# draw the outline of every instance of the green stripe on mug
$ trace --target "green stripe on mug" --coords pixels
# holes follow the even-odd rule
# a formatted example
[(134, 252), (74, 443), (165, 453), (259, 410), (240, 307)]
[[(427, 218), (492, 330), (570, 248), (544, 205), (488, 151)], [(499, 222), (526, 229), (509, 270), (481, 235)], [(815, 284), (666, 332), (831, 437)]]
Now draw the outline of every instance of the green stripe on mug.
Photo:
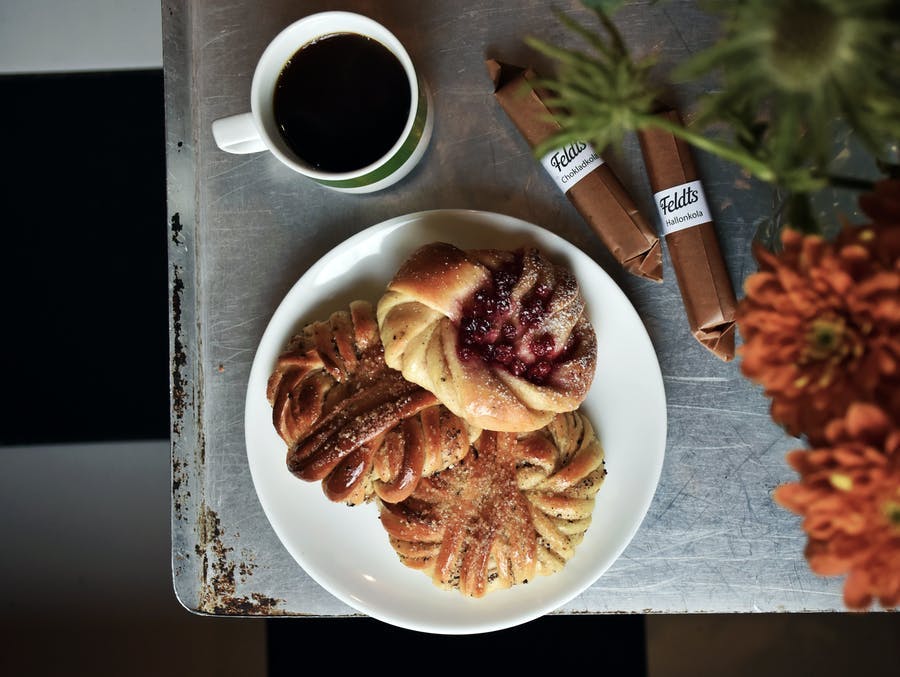
[(332, 181), (321, 179), (314, 179), (319, 183), (328, 187), (337, 188), (354, 188), (370, 185), (389, 176), (398, 170), (411, 156), (417, 147), (424, 131), (428, 112), (428, 103), (423, 84), (420, 81), (417, 109), (414, 121), (407, 138), (394, 155), (373, 171), (361, 176), (349, 179)]

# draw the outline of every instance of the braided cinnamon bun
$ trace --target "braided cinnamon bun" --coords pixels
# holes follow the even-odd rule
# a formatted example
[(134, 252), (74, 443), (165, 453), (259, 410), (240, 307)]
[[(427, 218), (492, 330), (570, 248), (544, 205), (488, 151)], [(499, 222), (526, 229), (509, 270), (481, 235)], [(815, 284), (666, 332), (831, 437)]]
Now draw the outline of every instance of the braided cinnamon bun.
[(587, 396), (596, 367), (596, 339), (578, 283), (569, 269), (551, 262), (538, 249), (502, 250), (461, 250), (447, 243), (432, 243), (419, 248), (401, 266), (377, 305), (377, 317), (387, 365), (402, 372), (404, 377), (434, 393), (442, 404), (474, 426), (488, 430), (514, 432), (536, 430), (546, 425), (556, 414), (576, 410)]
[(560, 571), (574, 554), (592, 520), (595, 497), (606, 475), (603, 450), (588, 420), (577, 411), (556, 415), (544, 429), (521, 434), (484, 431), (476, 443), (476, 450), (450, 468), (421, 481), (410, 497), (397, 504), (380, 503), (381, 521), (402, 564), (424, 571), (438, 587), (458, 590), (466, 596), (478, 597)]
[(320, 481), (328, 499), (353, 505), (371, 500), (376, 495), (384, 501), (401, 501), (412, 493), (421, 478), (448, 467), (467, 454), (476, 431), (440, 404), (432, 393), (405, 380), (400, 373), (386, 366), (372, 304), (357, 300), (348, 309), (333, 313), (327, 321), (316, 321), (305, 326), (291, 340), (279, 358), (268, 380), (267, 397), (272, 407), (274, 428), (288, 446), (287, 467), (296, 476), (307, 481)]

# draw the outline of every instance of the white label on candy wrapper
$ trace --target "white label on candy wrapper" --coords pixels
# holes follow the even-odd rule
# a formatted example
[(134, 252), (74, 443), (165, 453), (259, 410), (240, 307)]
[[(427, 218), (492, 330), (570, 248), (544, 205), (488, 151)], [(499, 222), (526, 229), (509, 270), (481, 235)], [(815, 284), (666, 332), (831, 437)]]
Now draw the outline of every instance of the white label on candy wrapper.
[(658, 192), (654, 196), (661, 221), (664, 235), (680, 230), (713, 221), (701, 182), (697, 180), (683, 184)]
[(548, 152), (541, 160), (542, 165), (555, 181), (560, 190), (566, 192), (593, 170), (603, 164), (603, 160), (590, 144), (580, 142), (576, 142), (562, 148)]

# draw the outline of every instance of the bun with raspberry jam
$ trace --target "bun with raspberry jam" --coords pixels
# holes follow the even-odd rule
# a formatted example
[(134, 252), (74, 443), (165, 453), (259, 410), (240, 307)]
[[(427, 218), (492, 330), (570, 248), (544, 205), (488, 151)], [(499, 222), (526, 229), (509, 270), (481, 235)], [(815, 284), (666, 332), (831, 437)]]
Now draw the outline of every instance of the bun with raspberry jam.
[(558, 414), (576, 410), (586, 397), (594, 377), (597, 356), (596, 337), (578, 284), (570, 269), (552, 262), (537, 248), (462, 250), (449, 243), (437, 242), (420, 247), (402, 264), (377, 305), (377, 319), (387, 365), (401, 372), (405, 379), (432, 392), (444, 406), (473, 426), (493, 431), (520, 432), (536, 430), (548, 424)]

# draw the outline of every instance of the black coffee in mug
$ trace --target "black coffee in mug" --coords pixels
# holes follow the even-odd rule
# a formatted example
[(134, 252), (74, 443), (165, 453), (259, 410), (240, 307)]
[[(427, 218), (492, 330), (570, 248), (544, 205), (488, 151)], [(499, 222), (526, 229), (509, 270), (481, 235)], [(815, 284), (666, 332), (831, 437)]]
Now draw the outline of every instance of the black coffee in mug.
[(407, 74), (398, 58), (377, 40), (356, 33), (336, 33), (318, 39), (302, 47), (285, 64), (277, 80), (274, 93), (274, 117), (284, 141), (302, 161), (319, 170), (331, 172), (345, 172), (357, 170), (378, 160), (390, 150), (403, 132), (410, 112), (411, 90)]

